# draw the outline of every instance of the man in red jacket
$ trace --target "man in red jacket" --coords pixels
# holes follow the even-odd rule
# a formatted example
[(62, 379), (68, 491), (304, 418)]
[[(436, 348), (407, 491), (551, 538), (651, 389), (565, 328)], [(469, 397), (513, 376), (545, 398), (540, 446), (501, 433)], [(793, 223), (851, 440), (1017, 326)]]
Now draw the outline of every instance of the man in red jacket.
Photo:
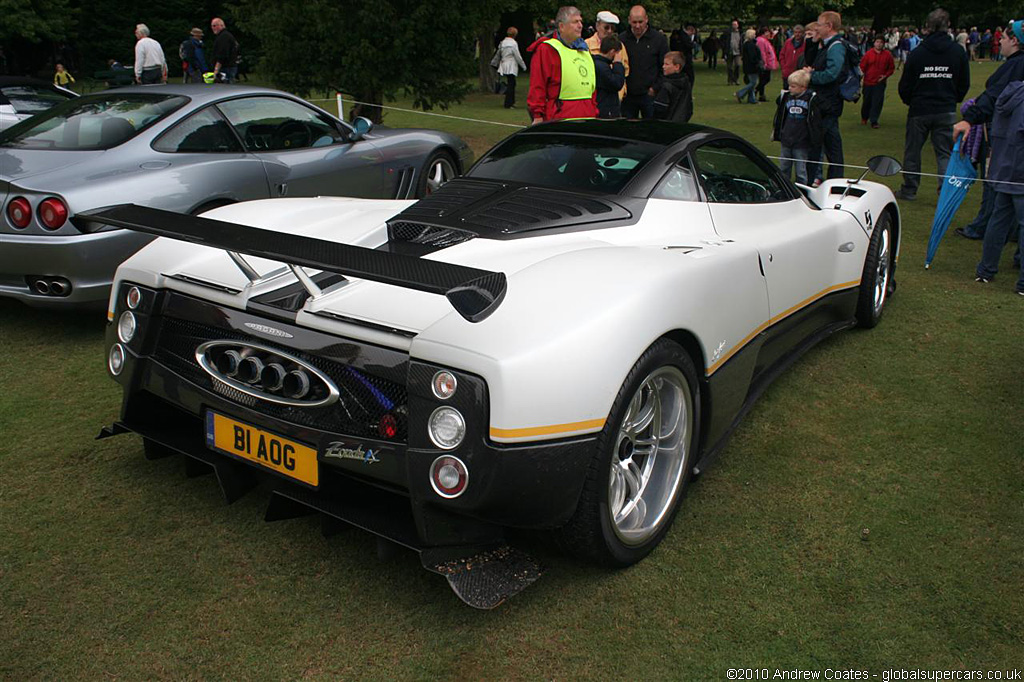
[(528, 48), (535, 53), (530, 66), (530, 85), (527, 101), (528, 109), (533, 123), (561, 119), (596, 118), (598, 113), (596, 101), (596, 72), (590, 51), (581, 36), (583, 25), (581, 13), (576, 7), (566, 6), (559, 9), (556, 16), (557, 30), (553, 37), (540, 39)]
[(861, 59), (860, 67), (863, 73), (863, 88), (861, 113), (862, 125), (870, 121), (872, 128), (879, 128), (878, 120), (883, 106), (887, 79), (894, 73), (894, 61), (890, 52), (885, 49), (885, 40), (883, 35), (879, 34), (874, 41), (873, 48), (867, 51)]
[(793, 27), (793, 36), (784, 42), (779, 58), (782, 72), (782, 87), (788, 90), (788, 76), (801, 67), (799, 61), (805, 50), (804, 34), (805, 30), (803, 25), (798, 24)]

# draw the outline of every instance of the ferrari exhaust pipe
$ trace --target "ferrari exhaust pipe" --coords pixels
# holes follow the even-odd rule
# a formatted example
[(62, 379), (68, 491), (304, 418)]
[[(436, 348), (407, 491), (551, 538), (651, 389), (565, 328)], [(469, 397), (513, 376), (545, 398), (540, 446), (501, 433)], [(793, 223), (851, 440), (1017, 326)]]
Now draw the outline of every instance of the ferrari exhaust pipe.
[(45, 296), (51, 295), (51, 289), (50, 285), (46, 280), (42, 279), (37, 279), (33, 281), (32, 287), (35, 291), (35, 292)]
[(69, 283), (61, 279), (57, 278), (50, 281), (49, 285), (51, 294), (55, 296), (63, 296), (69, 293), (70, 288)]

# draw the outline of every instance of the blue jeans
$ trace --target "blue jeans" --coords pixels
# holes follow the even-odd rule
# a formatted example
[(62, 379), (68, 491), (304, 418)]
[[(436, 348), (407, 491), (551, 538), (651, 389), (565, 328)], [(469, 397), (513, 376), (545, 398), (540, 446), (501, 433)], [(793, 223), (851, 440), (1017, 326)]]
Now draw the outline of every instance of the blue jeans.
[[(964, 231), (969, 237), (980, 238), (984, 236), (988, 223), (992, 213), (995, 196), (995, 191), (990, 182), (982, 182), (982, 199), (979, 211), (975, 218), (969, 224), (964, 227)], [(979, 177), (984, 177), (984, 162), (979, 163)]]
[(749, 82), (736, 93), (737, 98), (741, 100), (745, 97), (748, 97), (748, 103), (752, 104), (756, 102), (755, 95), (755, 90), (759, 82), (759, 77), (757, 73), (752, 74), (748, 74)]
[[(1024, 242), (1024, 194), (1010, 194), (996, 190), (994, 193), (992, 213), (985, 232), (982, 251), (982, 258), (976, 269), (977, 276), (992, 279), (996, 275), (1001, 255), (1011, 230), (1018, 231), (1018, 244)], [(1016, 285), (1017, 291), (1024, 291), (1024, 261), (1020, 267), (1020, 274)]]
[(807, 175), (807, 161), (809, 152), (809, 148), (794, 148), (783, 145), (781, 149), (779, 167), (782, 173), (789, 179), (790, 177), (790, 169), (795, 165), (795, 182), (806, 185), (808, 184), (809, 179)]

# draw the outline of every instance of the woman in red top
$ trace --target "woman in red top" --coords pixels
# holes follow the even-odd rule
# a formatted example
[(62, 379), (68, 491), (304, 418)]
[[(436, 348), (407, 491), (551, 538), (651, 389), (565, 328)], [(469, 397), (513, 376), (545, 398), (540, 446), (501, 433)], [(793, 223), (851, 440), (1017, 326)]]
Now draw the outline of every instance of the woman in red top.
[(861, 114), (861, 125), (866, 124), (870, 120), (872, 128), (879, 128), (878, 122), (884, 100), (887, 79), (894, 73), (895, 65), (891, 53), (885, 49), (885, 41), (884, 36), (880, 34), (875, 39), (872, 49), (868, 50), (861, 59), (860, 66), (863, 73), (863, 88)]

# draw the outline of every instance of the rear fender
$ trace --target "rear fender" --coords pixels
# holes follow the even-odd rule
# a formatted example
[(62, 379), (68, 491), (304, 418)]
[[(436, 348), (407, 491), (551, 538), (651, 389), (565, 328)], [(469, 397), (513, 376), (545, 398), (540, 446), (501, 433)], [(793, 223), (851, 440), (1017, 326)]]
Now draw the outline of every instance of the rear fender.
[(692, 335), (702, 356), (693, 359), (711, 371), (767, 320), (767, 297), (755, 250), (733, 243), (716, 243), (684, 248), (605, 247), (569, 252), (544, 260), (511, 276), (504, 302), (487, 320), (470, 325), (456, 315), (447, 315), (414, 338), (410, 352), (415, 358), (479, 374), (488, 382), (492, 441), (507, 442), (542, 440), (596, 432), (602, 428), (622, 381), (641, 354), (657, 339), (679, 329)]

